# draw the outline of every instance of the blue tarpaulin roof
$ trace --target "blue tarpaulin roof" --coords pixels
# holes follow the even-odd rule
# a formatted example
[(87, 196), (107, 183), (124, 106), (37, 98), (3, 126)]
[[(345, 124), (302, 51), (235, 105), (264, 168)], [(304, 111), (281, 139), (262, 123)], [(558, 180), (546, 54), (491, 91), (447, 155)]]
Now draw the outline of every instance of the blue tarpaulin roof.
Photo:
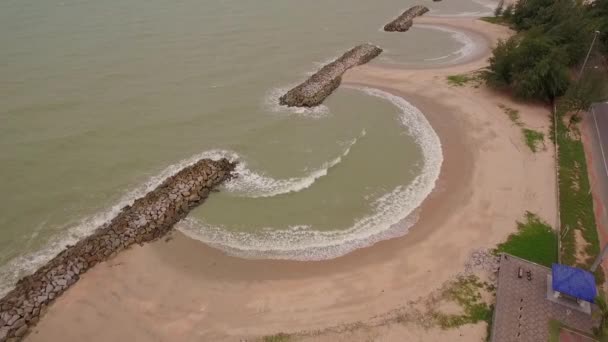
[(564, 265), (558, 264), (552, 264), (552, 284), (553, 290), (580, 299), (593, 303), (596, 296), (596, 289), (595, 280), (593, 274), (585, 270)]

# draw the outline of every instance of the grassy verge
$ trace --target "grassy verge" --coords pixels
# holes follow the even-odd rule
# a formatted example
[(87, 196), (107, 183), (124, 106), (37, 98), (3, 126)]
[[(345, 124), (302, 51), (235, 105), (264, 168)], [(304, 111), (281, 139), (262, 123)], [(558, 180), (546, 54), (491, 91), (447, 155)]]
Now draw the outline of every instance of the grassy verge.
[(533, 213), (526, 212), (525, 221), (521, 222), (517, 222), (518, 231), (508, 237), (507, 241), (498, 245), (496, 249), (496, 253), (504, 252), (543, 265), (550, 267), (552, 263), (557, 262), (557, 236), (550, 226)]
[[(561, 257), (562, 263), (588, 269), (600, 251), (592, 200), (590, 193), (590, 185), (588, 177), (586, 157), (579, 132), (570, 132), (578, 129), (574, 124), (569, 130), (563, 119), (566, 114), (565, 110), (558, 107), (557, 116), (557, 135), (558, 149), (560, 205), (561, 223)], [(577, 257), (577, 250), (576, 231), (579, 231), (586, 244), (579, 247), (579, 254), (583, 252), (587, 257), (584, 261)], [(596, 276), (597, 281), (603, 281), (603, 276), (600, 268)]]

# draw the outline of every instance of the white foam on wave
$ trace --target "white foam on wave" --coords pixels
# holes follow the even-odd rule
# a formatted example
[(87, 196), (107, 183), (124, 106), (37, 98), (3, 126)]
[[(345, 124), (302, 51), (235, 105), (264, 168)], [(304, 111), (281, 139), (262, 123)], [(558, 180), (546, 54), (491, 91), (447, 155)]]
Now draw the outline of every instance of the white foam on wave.
[(415, 24), (415, 27), (435, 30), (450, 33), (452, 38), (460, 42), (463, 46), (459, 49), (447, 55), (442, 56), (435, 58), (424, 59), (427, 61), (436, 61), (449, 58), (456, 56), (456, 59), (450, 59), (449, 63), (457, 62), (462, 60), (473, 55), (479, 48), (478, 44), (466, 33), (461, 31), (443, 26), (438, 25), (424, 24)]
[(346, 254), (355, 249), (369, 246), (379, 241), (407, 234), (408, 229), (417, 221), (416, 210), (433, 190), (441, 168), (443, 157), (440, 140), (428, 121), (420, 111), (402, 98), (376, 89), (368, 88), (357, 88), (369, 95), (383, 98), (395, 104), (401, 111), (400, 122), (419, 145), (423, 154), (423, 164), (421, 172), (410, 184), (399, 186), (374, 201), (372, 214), (358, 219), (355, 224), (346, 230), (318, 231), (307, 225), (290, 226), (285, 229), (267, 228), (258, 233), (232, 232), (221, 226), (213, 226), (191, 217), (177, 224), (177, 228), (188, 236), (224, 250), (230, 254), (242, 257), (305, 260), (319, 260), (333, 258)]
[(294, 84), (283, 87), (271, 89), (264, 98), (264, 104), (271, 112), (284, 114), (285, 113), (301, 117), (316, 119), (327, 117), (330, 113), (329, 108), (325, 105), (322, 104), (314, 107), (291, 107), (280, 104), (279, 100), (285, 93), (299, 84), (300, 83), (294, 83)]
[(14, 258), (0, 268), (0, 297), (12, 289), (14, 284), (20, 277), (32, 273), (59, 253), (68, 245), (72, 245), (89, 235), (97, 228), (108, 222), (118, 215), (123, 207), (130, 205), (138, 198), (142, 197), (160, 185), (163, 181), (172, 176), (184, 168), (195, 163), (201, 159), (205, 158), (220, 159), (224, 157), (234, 161), (238, 157), (235, 153), (219, 150), (210, 150), (183, 160), (166, 168), (156, 175), (149, 178), (146, 182), (123, 195), (116, 204), (92, 216), (83, 219), (71, 227), (66, 227), (65, 232), (54, 237), (48, 242), (44, 248), (32, 253)]
[(325, 163), (320, 167), (316, 169), (304, 176), (285, 179), (276, 179), (250, 169), (244, 160), (240, 160), (236, 168), (234, 173), (236, 177), (225, 183), (221, 188), (240, 196), (257, 198), (262, 197), (270, 197), (300, 191), (309, 187), (318, 179), (327, 175), (330, 169), (339, 164), (350, 152), (352, 147), (357, 143), (358, 139), (363, 137), (367, 134), (363, 129), (360, 136), (348, 142), (344, 151), (337, 157)]
[[(117, 203), (93, 216), (83, 219), (63, 233), (51, 239), (44, 248), (32, 253), (14, 258), (5, 265), (0, 268), (0, 297), (12, 289), (14, 284), (20, 277), (32, 273), (59, 253), (68, 245), (72, 245), (89, 235), (97, 228), (110, 221), (119, 214), (122, 208), (133, 203), (136, 199), (144, 196), (157, 187), (164, 181), (186, 167), (206, 158), (217, 159), (226, 158), (232, 162), (239, 161), (235, 173), (238, 177), (229, 181), (222, 186), (226, 190), (242, 196), (253, 197), (268, 197), (302, 190), (309, 187), (318, 179), (326, 175), (331, 168), (339, 164), (361, 137), (367, 133), (363, 130), (360, 136), (348, 142), (344, 151), (336, 158), (324, 164), (319, 168), (301, 178), (275, 179), (248, 169), (246, 163), (236, 152), (219, 149), (213, 149), (200, 153), (169, 166), (156, 175), (149, 178), (146, 182), (125, 194), (119, 199)], [(43, 224), (33, 232), (32, 240), (42, 228)]]

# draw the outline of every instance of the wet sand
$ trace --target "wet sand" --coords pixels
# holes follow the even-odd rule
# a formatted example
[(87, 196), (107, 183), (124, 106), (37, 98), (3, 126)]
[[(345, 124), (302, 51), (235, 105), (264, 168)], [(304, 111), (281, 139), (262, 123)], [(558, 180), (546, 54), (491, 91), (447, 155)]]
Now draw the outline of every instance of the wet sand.
[[(526, 210), (534, 211), (551, 224), (555, 221), (555, 190), (553, 151), (548, 140), (547, 150), (533, 154), (524, 143), (519, 126), (515, 126), (497, 105), (504, 104), (519, 110), (523, 120), (528, 126), (548, 132), (549, 112), (546, 107), (515, 103), (507, 97), (483, 87), (452, 87), (446, 81), (445, 76), (478, 69), (486, 65), (489, 50), (486, 46), (475, 59), (461, 65), (424, 70), (407, 70), (368, 65), (351, 70), (344, 76), (344, 85), (374, 87), (401, 96), (420, 109), (434, 127), (442, 142), (444, 161), (437, 186), (419, 210), (419, 220), (406, 236), (382, 242), (336, 259), (316, 262), (235, 259), (175, 231), (170, 241), (163, 240), (129, 250), (91, 270), (51, 306), (45, 316), (29, 335), (26, 341), (236, 341), (282, 332), (313, 331), (360, 321), (368, 321), (429, 293), (461, 271), (472, 250), (494, 246), (516, 229), (515, 221), (522, 218)], [(417, 23), (438, 24), (475, 32), (493, 45), (498, 38), (510, 35), (506, 28), (467, 18), (422, 18), (415, 19)], [(454, 334), (431, 330), (425, 333), (412, 328), (412, 339), (454, 341)], [(484, 328), (466, 328), (469, 340), (475, 340), (485, 333)], [(388, 328), (381, 336), (385, 341), (398, 340), (403, 336)], [(320, 334), (315, 340), (331, 340), (331, 335)], [(352, 340), (364, 340), (370, 336), (354, 335)]]

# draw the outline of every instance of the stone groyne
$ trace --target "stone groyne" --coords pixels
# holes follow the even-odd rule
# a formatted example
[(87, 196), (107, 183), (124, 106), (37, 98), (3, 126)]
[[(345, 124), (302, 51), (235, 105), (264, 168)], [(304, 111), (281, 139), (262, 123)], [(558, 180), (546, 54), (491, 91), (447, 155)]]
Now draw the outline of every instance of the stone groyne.
[(163, 236), (193, 208), (203, 202), (214, 188), (231, 177), (236, 164), (224, 159), (217, 161), (203, 159), (168, 178), (155, 189), (136, 201), (130, 206), (125, 206), (114, 219), (98, 228), (88, 237), (80, 241), (73, 246), (69, 246), (34, 273), (19, 280), (15, 288), (0, 300), (0, 342), (21, 340), (31, 326), (35, 325), (48, 305), (78, 280), (81, 275), (97, 263), (104, 261), (133, 244), (151, 241)]
[(384, 31), (391, 32), (404, 32), (408, 30), (413, 24), (413, 19), (417, 16), (419, 16), (429, 11), (429, 8), (419, 5), (412, 7), (408, 9), (402, 14), (397, 18), (389, 23), (384, 27)]
[(304, 82), (289, 91), (279, 99), (281, 105), (286, 105), (292, 107), (312, 107), (320, 105), (340, 84), (342, 75), (349, 69), (358, 65), (364, 64), (376, 57), (382, 52), (382, 48), (369, 44), (363, 44), (353, 48), (334, 61), (326, 65)]

